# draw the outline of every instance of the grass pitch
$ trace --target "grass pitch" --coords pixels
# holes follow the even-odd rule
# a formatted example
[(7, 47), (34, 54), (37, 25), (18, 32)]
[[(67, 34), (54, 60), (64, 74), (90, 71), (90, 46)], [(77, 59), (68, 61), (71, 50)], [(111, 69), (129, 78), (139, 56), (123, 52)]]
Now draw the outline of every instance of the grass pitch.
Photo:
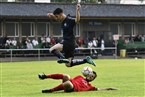
[[(116, 59), (112, 60), (94, 60), (97, 64), (96, 68), (88, 64), (86, 64), (69, 68), (62, 64), (57, 64), (56, 61), (44, 61), (26, 62), (22, 62), (4, 63), (0, 63), (0, 97), (126, 97), (130, 96), (139, 97), (144, 97), (145, 78), (145, 70), (144, 72), (145, 66), (145, 61), (144, 59), (140, 59), (134, 60), (136, 59), (121, 59), (119, 60)], [(94, 86), (102, 88), (107, 87), (115, 87), (119, 89), (120, 90), (112, 91), (96, 91), (80, 92), (64, 93), (63, 91), (55, 92), (48, 94), (42, 94), (41, 91), (42, 89), (51, 88), (61, 83), (61, 80), (54, 80), (50, 79), (46, 80), (39, 80), (37, 76), (38, 74), (43, 72), (47, 74), (54, 73), (63, 73), (68, 74), (72, 77), (73, 77), (77, 75), (81, 75), (81, 71), (84, 66), (88, 66), (92, 67), (93, 70), (97, 72), (98, 76), (92, 83)]]

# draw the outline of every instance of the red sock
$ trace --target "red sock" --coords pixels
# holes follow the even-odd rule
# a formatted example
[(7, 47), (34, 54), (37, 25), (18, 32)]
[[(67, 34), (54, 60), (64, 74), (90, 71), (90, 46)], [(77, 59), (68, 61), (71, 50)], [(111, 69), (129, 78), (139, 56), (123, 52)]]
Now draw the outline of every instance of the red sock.
[(49, 90), (53, 91), (51, 92), (55, 91), (64, 90), (63, 84), (61, 84), (57, 86)]
[(47, 76), (47, 78), (58, 79), (63, 79), (64, 75), (62, 74), (50, 74), (45, 76)]

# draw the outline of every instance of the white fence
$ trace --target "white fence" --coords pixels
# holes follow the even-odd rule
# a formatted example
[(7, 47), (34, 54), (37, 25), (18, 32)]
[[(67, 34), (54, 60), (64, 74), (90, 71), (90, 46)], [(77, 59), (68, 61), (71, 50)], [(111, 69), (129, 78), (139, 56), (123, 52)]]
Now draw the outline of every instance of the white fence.
[[(54, 54), (50, 54), (48, 50), (49, 49), (0, 49), (0, 60), (1, 62), (6, 61), (10, 62), (15, 61), (21, 61), (23, 58), (23, 61), (27, 61), (32, 60), (30, 61), (36, 60), (40, 61), (41, 60), (50, 60), (53, 55)], [(75, 51), (75, 56), (79, 56), (77, 55), (82, 56), (91, 55), (96, 52), (93, 51), (97, 51), (97, 54), (100, 54), (101, 48), (76, 48)], [(109, 53), (110, 56), (114, 56), (114, 58), (117, 58), (117, 48), (115, 47), (106, 47), (103, 52), (105, 52)], [(101, 55), (104, 56), (104, 55), (105, 54)]]

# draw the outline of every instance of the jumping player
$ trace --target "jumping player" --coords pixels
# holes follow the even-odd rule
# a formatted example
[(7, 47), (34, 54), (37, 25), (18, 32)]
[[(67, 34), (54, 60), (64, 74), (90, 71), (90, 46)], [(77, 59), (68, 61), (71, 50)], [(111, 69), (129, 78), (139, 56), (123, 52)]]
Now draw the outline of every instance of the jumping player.
[[(73, 57), (74, 59), (75, 42), (76, 44), (75, 40), (75, 36), (73, 32), (73, 29), (77, 22), (78, 23), (80, 20), (80, 6), (81, 8), (80, 4), (77, 4), (76, 9), (76, 18), (73, 18), (68, 15), (67, 16), (62, 12), (64, 11), (60, 8), (55, 9), (53, 13), (48, 13), (47, 16), (51, 19), (53, 19), (57, 21), (61, 22), (61, 30), (63, 34), (63, 39), (61, 43), (58, 43), (50, 48), (49, 51), (59, 58), (57, 62), (60, 63), (65, 63), (67, 67), (70, 67), (86, 63), (92, 64), (92, 65), (96, 66), (92, 59), (89, 56), (83, 59), (78, 59), (74, 60)], [(63, 51), (64, 53), (64, 55), (60, 52)]]
[(95, 91), (106, 90), (118, 90), (115, 88), (97, 88), (91, 85), (90, 82), (94, 80), (97, 76), (96, 72), (94, 70), (89, 76), (85, 78), (81, 76), (80, 75), (73, 78), (70, 78), (70, 76), (66, 74), (48, 74), (50, 75), (40, 74), (38, 75), (39, 79), (43, 80), (46, 79), (54, 79), (58, 80), (61, 79), (62, 81), (63, 82), (59, 85), (51, 89), (48, 89), (42, 90), (42, 93), (51, 93), (55, 91), (65, 90), (63, 91), (66, 92), (77, 92), (86, 91), (90, 91), (97, 90)]

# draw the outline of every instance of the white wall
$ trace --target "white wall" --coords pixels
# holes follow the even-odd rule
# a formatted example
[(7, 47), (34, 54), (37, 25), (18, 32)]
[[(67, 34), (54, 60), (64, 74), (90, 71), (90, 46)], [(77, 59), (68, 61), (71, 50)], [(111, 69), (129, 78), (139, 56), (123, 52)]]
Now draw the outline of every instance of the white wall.
[(121, 0), (106, 0), (107, 3), (112, 4), (119, 4)]
[(121, 0), (121, 2), (119, 3), (124, 4), (142, 4), (144, 3), (138, 0)]
[(50, 3), (50, 0), (35, 0), (35, 2), (42, 3)]
[(8, 0), (8, 2), (15, 2), (15, 0)]
[[(35, 2), (42, 3), (50, 3), (50, 0), (35, 0)], [(15, 0), (8, 0), (8, 2), (15, 2)]]

